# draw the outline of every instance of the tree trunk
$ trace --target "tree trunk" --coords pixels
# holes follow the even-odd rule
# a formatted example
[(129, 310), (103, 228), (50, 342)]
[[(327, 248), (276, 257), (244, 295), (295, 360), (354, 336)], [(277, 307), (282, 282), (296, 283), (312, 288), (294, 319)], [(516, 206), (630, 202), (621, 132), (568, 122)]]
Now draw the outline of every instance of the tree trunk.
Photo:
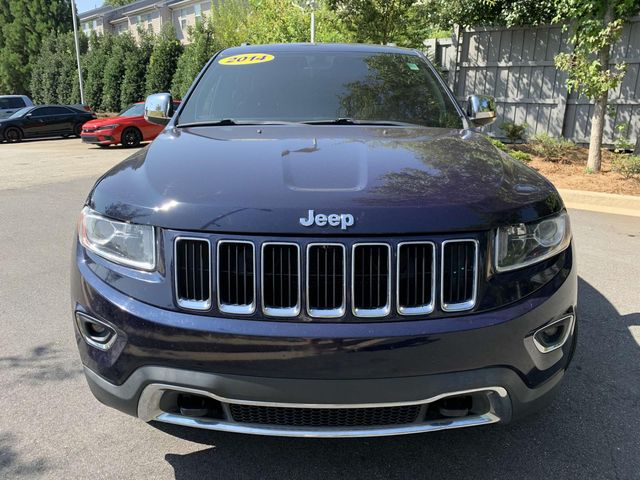
[(601, 169), (601, 151), (605, 118), (608, 100), (608, 92), (596, 100), (595, 108), (592, 120), (587, 168), (591, 172), (599, 172)]
[[(589, 151), (587, 166), (588, 171), (593, 172), (599, 172), (601, 169), (601, 152), (603, 135), (608, 99), (608, 91), (602, 94), (596, 101), (591, 127)], [(607, 45), (598, 52), (598, 57), (603, 72), (606, 72), (609, 68), (611, 45)], [(613, 20), (613, 2), (608, 2), (603, 21), (605, 26)]]

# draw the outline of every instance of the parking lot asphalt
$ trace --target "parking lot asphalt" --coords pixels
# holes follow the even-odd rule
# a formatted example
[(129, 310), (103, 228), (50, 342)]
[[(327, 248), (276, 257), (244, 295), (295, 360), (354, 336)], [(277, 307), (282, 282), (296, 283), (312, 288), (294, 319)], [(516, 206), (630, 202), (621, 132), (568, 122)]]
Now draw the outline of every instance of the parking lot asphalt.
[(83, 378), (72, 329), (68, 285), (71, 246), (76, 218), (92, 183), (109, 167), (133, 152), (115, 147), (104, 151), (81, 144), (79, 140), (53, 140), (0, 146), (0, 479), (32, 478), (71, 479), (169, 479), (213, 478), (226, 479), (420, 479), (475, 478), (640, 479), (640, 218), (571, 210), (579, 270), (579, 347), (556, 402), (544, 411), (513, 424), (409, 436), (372, 439), (329, 440), (273, 438), (190, 430), (163, 425), (152, 426), (102, 406), (93, 398)]

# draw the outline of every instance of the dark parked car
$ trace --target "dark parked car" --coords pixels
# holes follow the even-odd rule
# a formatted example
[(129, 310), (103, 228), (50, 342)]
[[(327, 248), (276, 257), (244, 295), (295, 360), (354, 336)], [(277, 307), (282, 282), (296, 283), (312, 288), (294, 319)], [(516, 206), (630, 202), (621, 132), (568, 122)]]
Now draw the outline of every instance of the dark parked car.
[(11, 143), (23, 141), (23, 139), (61, 136), (68, 137), (73, 135), (79, 137), (84, 123), (96, 118), (95, 114), (66, 106), (58, 105), (41, 105), (22, 108), (5, 119), (0, 119), (0, 141), (6, 141)]
[(569, 219), (558, 192), (544, 177), (495, 148), (476, 128), (495, 120), (494, 102), (490, 97), (472, 96), (465, 112), (422, 53), (397, 47), (304, 44), (238, 47), (222, 51), (209, 62), (174, 115), (170, 94), (151, 95), (144, 106), (148, 120), (168, 126), (152, 144), (106, 173), (92, 189), (80, 217), (72, 281), (72, 304), (77, 342), (90, 389), (101, 402), (142, 419), (215, 430), (274, 435), (326, 437), (392, 435), (507, 422), (545, 405), (557, 391), (575, 349), (577, 281)]

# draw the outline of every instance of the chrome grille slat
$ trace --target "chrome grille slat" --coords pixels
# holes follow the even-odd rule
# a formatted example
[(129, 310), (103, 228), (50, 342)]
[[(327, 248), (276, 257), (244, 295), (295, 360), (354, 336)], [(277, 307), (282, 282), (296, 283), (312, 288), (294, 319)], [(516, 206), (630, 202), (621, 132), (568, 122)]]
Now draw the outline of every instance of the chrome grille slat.
[(262, 306), (263, 314), (280, 317), (290, 317), (298, 315), (300, 311), (300, 250), (298, 244), (283, 242), (265, 242), (262, 246), (261, 264)]
[(473, 239), (461, 239), (459, 240), (447, 240), (442, 243), (441, 258), (441, 307), (444, 312), (455, 312), (469, 310), (475, 306), (477, 291), (478, 265), (478, 241)]
[(174, 264), (176, 297), (178, 305), (183, 308), (197, 310), (208, 310), (211, 306), (210, 244), (207, 239), (188, 237), (177, 237), (174, 242)]
[(310, 316), (320, 318), (333, 318), (343, 316), (346, 310), (346, 250), (344, 244), (334, 243), (312, 243), (307, 246), (307, 261), (306, 284), (307, 312)]
[(391, 250), (389, 245), (385, 243), (357, 243), (352, 246), (352, 270), (351, 274), (352, 286), (352, 311), (355, 316), (362, 317), (376, 317), (385, 316), (390, 313), (391, 299), (390, 277), (391, 273)]
[(398, 312), (402, 315), (423, 315), (431, 313), (435, 306), (435, 281), (436, 263), (435, 246), (433, 242), (405, 242), (398, 245), (397, 256), (397, 279), (396, 288)]
[(255, 248), (253, 242), (223, 240), (218, 242), (217, 255), (217, 281), (218, 307), (221, 312), (236, 314), (250, 314), (254, 312), (256, 304), (255, 263)]

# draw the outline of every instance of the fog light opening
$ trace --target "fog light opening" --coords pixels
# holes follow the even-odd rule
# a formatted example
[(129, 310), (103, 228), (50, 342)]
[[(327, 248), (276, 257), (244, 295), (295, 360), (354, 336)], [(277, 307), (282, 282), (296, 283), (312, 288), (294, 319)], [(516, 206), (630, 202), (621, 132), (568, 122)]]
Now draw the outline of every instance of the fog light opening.
[(77, 325), (81, 335), (87, 344), (102, 350), (107, 350), (112, 346), (117, 336), (115, 329), (104, 322), (80, 312), (76, 312), (75, 315)]
[(536, 331), (533, 336), (533, 340), (536, 347), (541, 353), (548, 353), (560, 348), (565, 344), (573, 329), (574, 317), (573, 315), (568, 315), (549, 324)]

